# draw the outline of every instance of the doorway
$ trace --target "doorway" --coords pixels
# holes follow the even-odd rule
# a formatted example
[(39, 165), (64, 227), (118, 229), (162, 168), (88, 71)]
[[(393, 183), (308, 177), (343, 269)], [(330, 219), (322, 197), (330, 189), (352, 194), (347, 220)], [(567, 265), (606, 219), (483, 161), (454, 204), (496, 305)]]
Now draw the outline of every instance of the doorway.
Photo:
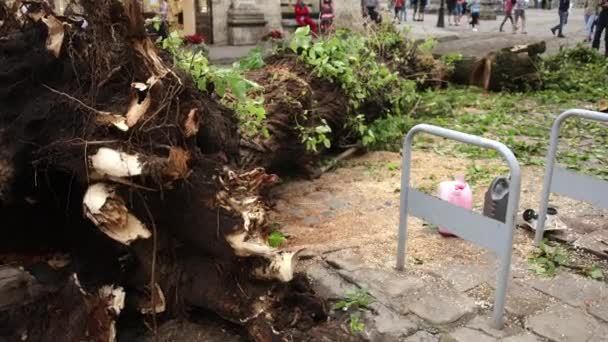
[(196, 0), (196, 29), (197, 33), (203, 35), (206, 44), (213, 44), (213, 19), (212, 0)]

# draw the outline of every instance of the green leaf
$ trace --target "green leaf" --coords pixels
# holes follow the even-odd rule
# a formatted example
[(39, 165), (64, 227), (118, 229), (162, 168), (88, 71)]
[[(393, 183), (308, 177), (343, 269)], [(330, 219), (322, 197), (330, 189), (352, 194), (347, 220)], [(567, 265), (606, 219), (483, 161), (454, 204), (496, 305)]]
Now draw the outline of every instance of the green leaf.
[(587, 276), (595, 280), (602, 280), (604, 277), (603, 271), (596, 265), (592, 265), (586, 272)]
[(365, 329), (365, 325), (363, 321), (362, 321), (359, 313), (354, 313), (349, 316), (349, 320), (348, 321), (350, 330), (352, 333), (356, 333), (363, 332)]
[(281, 232), (277, 231), (273, 231), (268, 237), (268, 242), (271, 247), (276, 248), (280, 247), (280, 245), (282, 245), (286, 239), (284, 235)]

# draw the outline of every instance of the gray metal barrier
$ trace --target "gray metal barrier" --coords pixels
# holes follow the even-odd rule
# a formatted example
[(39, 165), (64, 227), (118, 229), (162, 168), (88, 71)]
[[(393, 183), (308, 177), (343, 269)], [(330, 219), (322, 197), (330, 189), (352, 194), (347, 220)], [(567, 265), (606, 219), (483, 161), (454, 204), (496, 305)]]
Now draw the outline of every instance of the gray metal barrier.
[(549, 149), (547, 156), (543, 189), (541, 195), (534, 244), (538, 247), (543, 237), (547, 210), (550, 193), (554, 192), (577, 200), (590, 203), (599, 208), (608, 209), (608, 182), (586, 175), (574, 172), (555, 164), (558, 145), (559, 135), (562, 123), (568, 118), (574, 116), (590, 120), (608, 122), (608, 114), (586, 110), (578, 109), (571, 109), (559, 115), (554, 122), (552, 128)]
[[(405, 265), (407, 230), (407, 216), (411, 214), (433, 224), (445, 226), (460, 237), (483, 247), (495, 253), (500, 261), (496, 288), (494, 308), (494, 323), (496, 328), (501, 329), (503, 325), (503, 315), (510, 270), (515, 219), (519, 202), (521, 175), (519, 163), (509, 148), (503, 144), (492, 140), (426, 124), (420, 124), (410, 130), (404, 140), (403, 153), (400, 204), (400, 214), (397, 259), (397, 270), (403, 270)], [(413, 137), (420, 132), (424, 132), (449, 139), (498, 151), (504, 158), (510, 167), (511, 177), (509, 192), (509, 199), (505, 223), (481, 215), (475, 212), (467, 210), (440, 199), (423, 193), (414, 188), (410, 188), (410, 169)]]

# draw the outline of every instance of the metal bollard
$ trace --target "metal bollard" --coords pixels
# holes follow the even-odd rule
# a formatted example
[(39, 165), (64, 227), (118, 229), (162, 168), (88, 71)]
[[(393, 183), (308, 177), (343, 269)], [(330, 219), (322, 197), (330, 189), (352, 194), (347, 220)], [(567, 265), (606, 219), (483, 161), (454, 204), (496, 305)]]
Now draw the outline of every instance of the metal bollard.
[[(405, 265), (407, 230), (407, 215), (411, 214), (433, 224), (444, 226), (449, 226), (452, 231), (460, 237), (483, 247), (495, 253), (500, 260), (494, 306), (494, 324), (497, 329), (502, 329), (504, 322), (503, 316), (508, 282), (510, 275), (510, 268), (512, 252), (512, 244), (515, 225), (515, 219), (519, 202), (521, 178), (520, 166), (512, 151), (503, 144), (496, 141), (435, 126), (425, 124), (421, 124), (411, 128), (404, 140), (403, 151), (400, 203), (400, 214), (397, 259), (397, 270), (403, 270)], [(498, 151), (510, 166), (511, 180), (509, 187), (509, 199), (506, 216), (506, 222), (501, 222), (451, 204), (435, 197), (430, 196), (410, 187), (410, 178), (412, 146), (412, 141), (415, 135), (420, 132), (424, 132), (449, 139)]]
[(562, 124), (567, 118), (575, 116), (590, 120), (608, 122), (608, 114), (586, 110), (578, 109), (571, 109), (559, 115), (554, 122), (552, 128), (549, 149), (547, 155), (544, 183), (539, 206), (538, 219), (536, 227), (534, 245), (538, 246), (542, 240), (545, 226), (549, 197), (551, 192), (555, 192), (574, 199), (590, 203), (597, 207), (604, 208), (608, 208), (608, 182), (596, 178), (571, 171), (555, 165), (560, 130)]

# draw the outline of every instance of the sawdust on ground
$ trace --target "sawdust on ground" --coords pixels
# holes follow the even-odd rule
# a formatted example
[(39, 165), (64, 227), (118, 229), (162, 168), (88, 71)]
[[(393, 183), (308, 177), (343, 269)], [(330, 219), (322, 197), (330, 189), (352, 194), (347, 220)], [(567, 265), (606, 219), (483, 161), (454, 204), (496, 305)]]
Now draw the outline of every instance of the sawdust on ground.
[[(367, 265), (392, 270), (395, 264), (399, 212), (400, 164), (401, 158), (398, 153), (384, 152), (374, 152), (350, 160), (339, 168), (313, 181), (299, 180), (286, 183), (276, 190), (277, 203), (274, 219), (288, 236), (288, 247), (305, 247), (317, 252), (324, 252), (348, 249)], [(415, 265), (419, 269), (431, 269), (442, 268), (450, 264), (473, 264), (482, 265), (493, 264), (495, 259), (489, 252), (461, 239), (442, 238), (433, 227), (414, 217), (409, 218), (407, 253), (409, 265)], [(451, 179), (458, 174), (466, 174), (472, 160), (439, 155), (430, 151), (415, 151), (412, 160), (412, 185), (427, 192), (434, 192), (439, 182)], [(597, 209), (588, 204), (553, 195), (551, 201), (561, 214), (578, 218), (590, 225), (605, 225), (608, 212)], [(522, 189), (518, 217), (527, 208), (537, 209), (544, 169), (540, 167), (522, 167)], [(532, 249), (532, 234), (517, 228), (514, 240), (514, 260), (523, 266)], [(483, 203), (483, 197), (494, 175), (472, 184), (474, 196), (474, 210), (480, 213)], [(497, 160), (476, 160), (477, 165), (491, 169), (498, 169), (503, 162)]]

